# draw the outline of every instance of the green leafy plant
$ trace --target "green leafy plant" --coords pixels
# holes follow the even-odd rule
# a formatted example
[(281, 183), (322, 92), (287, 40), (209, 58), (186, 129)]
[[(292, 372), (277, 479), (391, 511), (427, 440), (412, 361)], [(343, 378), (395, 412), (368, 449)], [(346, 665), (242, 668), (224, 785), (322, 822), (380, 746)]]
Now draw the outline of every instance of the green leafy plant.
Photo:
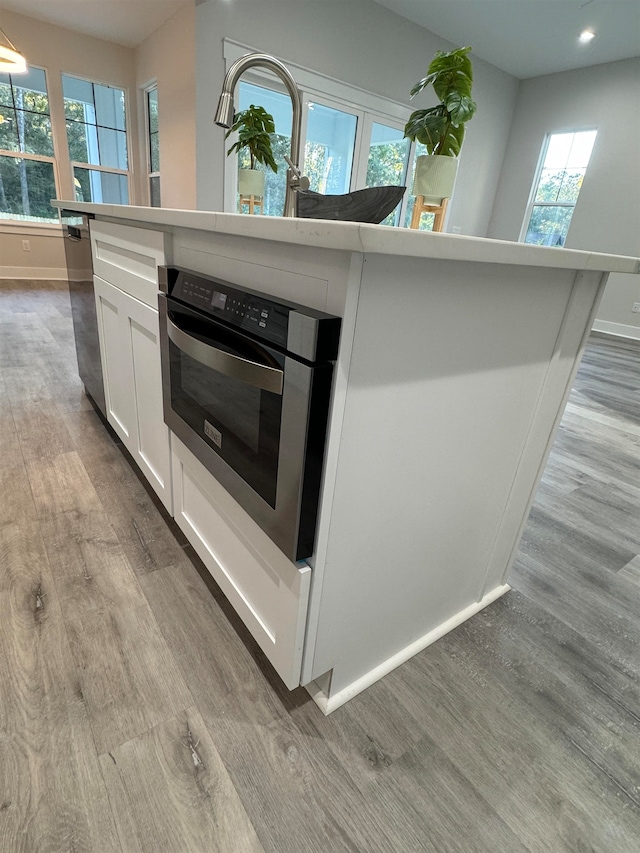
[(250, 158), (250, 168), (255, 169), (258, 163), (263, 164), (277, 173), (278, 167), (273, 155), (270, 134), (276, 133), (273, 117), (262, 108), (251, 104), (249, 108), (236, 114), (232, 125), (225, 135), (227, 139), (233, 132), (238, 132), (238, 139), (227, 151), (228, 156), (235, 151), (239, 153), (244, 150), (248, 151)]
[(437, 106), (415, 111), (411, 114), (404, 130), (405, 137), (421, 142), (426, 146), (428, 154), (433, 154), (454, 157), (459, 154), (465, 133), (465, 124), (474, 116), (477, 106), (471, 95), (473, 76), (471, 60), (467, 57), (472, 48), (467, 46), (448, 52), (438, 51), (427, 70), (427, 76), (414, 85), (410, 93), (411, 98), (431, 85), (440, 102)]

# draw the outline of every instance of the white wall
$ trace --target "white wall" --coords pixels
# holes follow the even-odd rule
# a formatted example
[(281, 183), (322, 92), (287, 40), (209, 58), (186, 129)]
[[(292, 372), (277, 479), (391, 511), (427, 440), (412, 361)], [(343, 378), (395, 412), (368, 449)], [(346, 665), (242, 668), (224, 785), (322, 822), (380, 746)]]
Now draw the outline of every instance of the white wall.
[[(209, 0), (196, 5), (196, 69), (198, 208), (223, 210), (224, 133), (212, 123), (225, 72), (221, 41), (227, 37), (290, 62), (408, 105), (411, 86), (423, 76), (437, 49), (452, 49), (451, 44), (369, 0), (324, 0), (312, 3), (295, 0), (246, 0), (230, 3), (223, 0)], [(483, 236), (486, 232), (515, 102), (518, 81), (472, 55), (475, 76), (474, 95), (478, 103), (478, 114), (468, 126), (455, 193), (450, 205), (449, 224), (461, 228), (462, 233)], [(411, 104), (412, 109), (429, 104), (417, 98)]]
[[(61, 86), (61, 74), (65, 72), (127, 89), (130, 97), (135, 97), (134, 55), (133, 50), (98, 39), (80, 35), (65, 29), (4, 10), (2, 16), (3, 26), (31, 64), (46, 69), (53, 131), (58, 160), (58, 183), (60, 198), (73, 199), (74, 195), (66, 141), (65, 124)], [(0, 220), (0, 278), (65, 278), (65, 266), (61, 230), (54, 226), (14, 225)], [(138, 131), (136, 111), (130, 102), (129, 116), (131, 137), (136, 138)], [(139, 197), (136, 182), (137, 174), (134, 167), (133, 201)], [(22, 252), (22, 241), (25, 237), (29, 239), (30, 252)]]
[[(640, 256), (640, 57), (521, 81), (517, 105), (489, 229), (488, 236), (517, 241), (544, 138), (550, 132), (597, 128), (597, 138), (566, 241), (566, 247), (636, 256)], [(595, 329), (640, 338), (640, 314), (631, 313), (632, 303), (640, 301), (640, 277), (612, 275), (598, 313)]]
[[(136, 81), (138, 89), (138, 114), (140, 129), (140, 173), (144, 176), (146, 170), (145, 157), (146, 149), (143, 88), (153, 81), (157, 81), (158, 91), (161, 201), (163, 207), (189, 209), (196, 208), (195, 143), (195, 10), (193, 2), (188, 2), (181, 10), (135, 49)], [(142, 204), (149, 204), (147, 182), (143, 180)]]
[[(66, 278), (66, 264), (62, 236), (59, 227), (43, 226), (37, 223), (31, 224), (10, 225), (0, 220), (0, 279), (27, 279), (46, 280)], [(22, 246), (25, 240), (28, 247), (28, 251)]]

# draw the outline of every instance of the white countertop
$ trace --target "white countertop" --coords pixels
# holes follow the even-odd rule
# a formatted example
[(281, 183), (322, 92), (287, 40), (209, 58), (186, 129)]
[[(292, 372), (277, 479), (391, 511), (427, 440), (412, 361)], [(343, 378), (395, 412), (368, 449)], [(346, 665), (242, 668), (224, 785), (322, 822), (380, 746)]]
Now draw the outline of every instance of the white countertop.
[(354, 252), (476, 262), (640, 274), (640, 259), (572, 249), (543, 247), (507, 241), (442, 233), (427, 232), (379, 225), (312, 219), (256, 216), (215, 212), (101, 204), (53, 200), (53, 207), (94, 214), (100, 217), (165, 228), (179, 227), (268, 241)]

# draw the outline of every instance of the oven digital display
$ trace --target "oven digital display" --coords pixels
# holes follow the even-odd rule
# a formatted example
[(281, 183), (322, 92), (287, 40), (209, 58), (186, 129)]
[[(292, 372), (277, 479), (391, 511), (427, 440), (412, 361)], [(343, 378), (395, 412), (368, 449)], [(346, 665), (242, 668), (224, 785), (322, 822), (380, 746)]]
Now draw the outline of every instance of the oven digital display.
[(212, 307), (219, 310), (224, 311), (226, 306), (227, 298), (227, 294), (218, 291), (214, 291), (211, 302)]
[(206, 283), (201, 283), (198, 281), (193, 281), (185, 277), (181, 290), (181, 295), (184, 300), (196, 306), (203, 306), (208, 304), (210, 299), (210, 288)]

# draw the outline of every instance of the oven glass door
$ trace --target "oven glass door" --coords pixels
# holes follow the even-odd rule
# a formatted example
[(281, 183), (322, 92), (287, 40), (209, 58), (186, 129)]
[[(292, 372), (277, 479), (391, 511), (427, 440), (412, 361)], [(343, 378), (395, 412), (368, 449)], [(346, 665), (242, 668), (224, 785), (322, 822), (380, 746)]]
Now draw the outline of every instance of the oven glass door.
[(171, 409), (188, 425), (271, 506), (275, 508), (282, 411), (282, 398), (285, 356), (182, 305), (171, 301), (169, 305), (168, 322)]

